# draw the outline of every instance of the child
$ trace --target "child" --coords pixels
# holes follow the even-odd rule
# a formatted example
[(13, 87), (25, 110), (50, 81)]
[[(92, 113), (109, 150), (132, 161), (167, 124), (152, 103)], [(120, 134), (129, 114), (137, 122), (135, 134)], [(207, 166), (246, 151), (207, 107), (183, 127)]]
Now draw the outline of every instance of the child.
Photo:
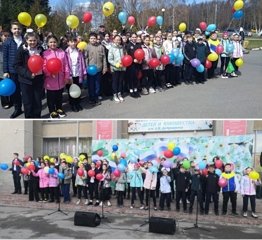
[[(128, 192), (127, 199), (130, 199), (130, 188), (131, 190), (130, 185), (131, 177), (128, 176), (128, 173), (130, 173), (134, 170), (134, 166), (135, 164), (131, 162), (129, 162), (127, 166), (127, 172), (126, 170), (127, 174), (127, 178)], [(125, 195), (126, 197), (126, 193), (125, 191)]]
[(84, 173), (83, 176), (80, 177), (78, 173), (76, 176), (76, 180), (75, 185), (77, 185), (78, 198), (78, 202), (77, 200), (76, 204), (80, 204), (81, 200), (81, 195), (83, 191), (85, 199), (85, 203), (87, 206), (88, 202), (87, 192), (86, 189), (87, 185), (86, 181), (87, 177), (87, 172), (84, 168), (84, 164), (82, 163), (80, 163), (80, 168), (78, 169), (82, 169)]
[(96, 179), (96, 175), (100, 172), (99, 171), (96, 167), (96, 163), (95, 162), (91, 162), (91, 169), (89, 170), (93, 170), (95, 173), (96, 174), (92, 177), (87, 176), (87, 183), (89, 190), (90, 197), (90, 201), (89, 201), (88, 205), (93, 205), (93, 195), (95, 191), (95, 195), (96, 201), (95, 206), (98, 206), (99, 204), (98, 186), (99, 181)]
[(255, 214), (255, 210), (256, 190), (256, 186), (254, 185), (261, 185), (261, 183), (260, 179), (256, 180), (252, 180), (249, 176), (250, 172), (253, 171), (253, 168), (249, 167), (245, 169), (246, 171), (246, 175), (243, 176), (241, 180), (241, 182), (240, 191), (243, 198), (243, 217), (247, 217), (248, 199), (250, 198), (252, 213), (252, 217), (256, 218), (259, 217)]
[(231, 61), (233, 65), (235, 70), (231, 75), (231, 76), (236, 77), (239, 75), (238, 68), (235, 63), (237, 59), (241, 58), (242, 60), (243, 58), (243, 53), (242, 46), (239, 40), (239, 36), (236, 32), (234, 35), (233, 33), (233, 41), (234, 49), (232, 55)]
[(143, 59), (142, 70), (142, 93), (144, 95), (148, 95), (150, 92), (150, 94), (155, 93), (155, 91), (153, 87), (154, 74), (153, 69), (154, 68), (149, 65), (149, 61), (156, 56), (155, 51), (152, 45), (150, 45), (150, 40), (149, 36), (145, 36), (144, 39), (143, 43), (142, 48), (145, 54), (145, 58)]
[(49, 202), (54, 202), (54, 199), (56, 199), (56, 203), (59, 203), (59, 193), (57, 181), (58, 175), (58, 171), (55, 167), (55, 164), (54, 163), (50, 163), (50, 168), (55, 170), (53, 174), (49, 174), (49, 186), (50, 198), (51, 198)]
[(228, 66), (230, 58), (230, 54), (226, 51), (226, 47), (230, 42), (230, 40), (228, 38), (229, 36), (227, 32), (223, 33), (222, 37), (223, 37), (220, 43), (220, 46), (221, 44), (224, 48), (224, 50), (221, 54), (220, 57), (221, 61), (221, 65), (220, 70), (221, 78), (228, 78), (227, 73), (225, 72)]
[(97, 67), (98, 71), (95, 75), (88, 75), (88, 86), (90, 102), (93, 105), (101, 105), (101, 100), (98, 99), (100, 88), (100, 84), (101, 76), (107, 72), (107, 63), (106, 59), (105, 50), (103, 46), (98, 44), (97, 41), (97, 34), (92, 32), (89, 36), (89, 44), (87, 44), (84, 48), (83, 53), (87, 69), (90, 65), (94, 65)]
[(70, 201), (70, 197), (69, 192), (71, 179), (72, 177), (72, 173), (70, 168), (68, 168), (67, 163), (66, 161), (63, 161), (60, 168), (60, 172), (62, 172), (63, 173), (65, 177), (64, 179), (60, 179), (62, 193), (64, 198), (64, 202), (62, 203), (68, 204)]
[(18, 76), (18, 81), (19, 81), (22, 94), (22, 102), (23, 102), (25, 118), (41, 118), (42, 105), (42, 101), (43, 87), (44, 77), (42, 69), (37, 73), (32, 73), (28, 66), (28, 62), (29, 58), (35, 55), (42, 56), (43, 49), (38, 43), (38, 37), (36, 33), (33, 32), (26, 34), (25, 43), (20, 46), (16, 53), (13, 66), (15, 72)]
[(236, 177), (234, 172), (231, 172), (231, 164), (229, 163), (228, 162), (225, 166), (225, 173), (224, 171), (221, 175), (221, 178), (225, 178), (227, 180), (227, 184), (226, 186), (222, 188), (223, 196), (223, 210), (222, 215), (226, 215), (227, 211), (227, 206), (229, 197), (232, 205), (232, 214), (236, 216), (239, 215), (236, 211), (237, 197), (237, 193), (239, 189), (239, 183)]
[[(199, 37), (198, 37), (196, 46), (197, 60), (198, 58), (203, 66), (204, 66), (206, 59), (209, 54), (209, 48), (204, 44), (203, 39), (201, 36)], [(205, 80), (205, 70), (202, 72), (200, 72), (196, 71), (196, 82), (197, 84), (200, 83), (204, 84)]]
[(10, 78), (15, 83), (16, 87), (15, 91), (11, 96), (11, 104), (13, 101), (14, 109), (15, 109), (13, 113), (10, 117), (11, 118), (15, 118), (22, 114), (22, 109), (21, 111), (22, 103), (22, 99), (21, 95), (20, 84), (18, 80), (18, 76), (15, 72), (13, 65), (15, 58), (16, 52), (22, 43), (23, 39), (22, 34), (22, 25), (18, 22), (13, 22), (11, 25), (11, 31), (13, 35), (14, 36), (6, 40), (3, 46), (3, 74), (4, 72), (3, 78)]
[(124, 100), (121, 94), (122, 90), (124, 76), (126, 69), (122, 64), (121, 61), (124, 55), (126, 55), (126, 51), (124, 47), (121, 44), (121, 37), (117, 35), (117, 36), (114, 37), (114, 43), (111, 47), (108, 54), (108, 60), (109, 62), (113, 80), (112, 82), (113, 94), (113, 99), (115, 103), (119, 103), (124, 101)]
[[(181, 79), (180, 75), (183, 62), (182, 64), (182, 62), (180, 63), (175, 63), (175, 61), (173, 62), (174, 66), (174, 74), (175, 82), (175, 86), (180, 85), (181, 85)], [(178, 53), (182, 52), (182, 47), (179, 41), (179, 40), (176, 39), (175, 42), (175, 46), (176, 44), (177, 49), (179, 49)]]
[(125, 172), (121, 172), (121, 174), (119, 178), (116, 178), (115, 176), (116, 181), (116, 185), (115, 189), (118, 193), (117, 200), (117, 206), (119, 207), (123, 207), (123, 199), (126, 183), (127, 177), (126, 179), (126, 174)]
[[(62, 109), (62, 101), (63, 95), (62, 97), (63, 90), (70, 76), (69, 73), (69, 68), (65, 53), (65, 52), (57, 48), (58, 40), (54, 35), (47, 37), (47, 44), (49, 48), (43, 54), (44, 62), (43, 69), (45, 76), (44, 87), (47, 91), (47, 103), (49, 110), (51, 119), (56, 119), (66, 117), (66, 113)], [(46, 66), (48, 60), (53, 58), (57, 58), (61, 60), (63, 66), (61, 71), (57, 74), (51, 74), (48, 70)]]
[(171, 188), (170, 186), (171, 178), (172, 177), (168, 176), (168, 171), (165, 169), (163, 169), (163, 175), (160, 179), (160, 191), (161, 193), (159, 206), (161, 211), (164, 209), (164, 202), (166, 198), (167, 207), (169, 211), (171, 210), (170, 206), (171, 194)]
[[(87, 79), (87, 76), (85, 64), (82, 52), (79, 48), (76, 47), (76, 43), (77, 39), (74, 37), (69, 37), (67, 38), (68, 46), (69, 46), (65, 51), (70, 73), (70, 82), (71, 83), (66, 85), (69, 93), (70, 84), (71, 84), (75, 84), (79, 86), (81, 89), (81, 85), (82, 81)], [(77, 98), (72, 98), (70, 94), (69, 95), (69, 104), (71, 104), (71, 108), (73, 112), (76, 112), (84, 110), (80, 104), (81, 99), (81, 95)]]
[[(213, 32), (211, 32), (209, 36), (211, 37), (208, 40), (209, 47), (210, 49), (210, 53), (216, 53), (216, 48), (220, 43), (218, 39), (217, 40), (218, 36), (217, 34), (214, 30)], [(215, 77), (215, 71), (217, 67), (218, 61), (217, 59), (216, 61), (212, 61), (212, 67), (208, 69), (208, 78), (210, 79)]]
[[(38, 184), (39, 178), (34, 176), (32, 171), (31, 170), (28, 174), (29, 193), (29, 201), (34, 201), (34, 197), (36, 202), (39, 202), (38, 188)], [(38, 172), (38, 168), (35, 165), (35, 162), (33, 161), (31, 161), (30, 164), (35, 166), (35, 171), (36, 173)]]
[(185, 69), (184, 76), (185, 84), (187, 84), (188, 86), (189, 83), (193, 85), (192, 75), (193, 75), (194, 68), (191, 64), (192, 59), (196, 58), (196, 44), (193, 40), (193, 38), (192, 34), (187, 34), (187, 41), (184, 47), (183, 48), (184, 59)]
[(103, 175), (103, 179), (99, 181), (100, 197), (100, 201), (101, 199), (100, 205), (101, 207), (104, 203), (104, 201), (107, 201), (108, 205), (107, 205), (108, 207), (111, 206), (110, 200), (111, 184), (110, 186), (111, 177), (110, 172), (109, 172), (106, 164), (103, 164), (101, 174)]

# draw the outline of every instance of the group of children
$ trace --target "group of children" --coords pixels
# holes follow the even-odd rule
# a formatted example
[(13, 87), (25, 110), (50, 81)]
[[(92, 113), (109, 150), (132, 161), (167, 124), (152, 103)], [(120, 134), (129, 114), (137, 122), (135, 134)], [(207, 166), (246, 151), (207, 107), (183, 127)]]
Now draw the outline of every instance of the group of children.
[[(248, 198), (250, 198), (252, 213), (252, 217), (257, 218), (255, 211), (256, 185), (261, 185), (261, 180), (253, 180), (249, 177), (249, 173), (253, 170), (251, 167), (246, 168), (243, 173), (240, 184), (235, 174), (231, 169), (231, 164), (228, 163), (222, 166), (222, 173), (219, 177), (215, 172), (215, 162), (220, 158), (214, 157), (212, 165), (207, 165), (208, 173), (204, 175), (201, 170), (195, 167), (193, 160), (190, 169), (185, 169), (182, 162), (188, 158), (185, 158), (169, 168), (163, 167), (165, 158), (161, 159), (158, 173), (151, 172), (152, 162), (145, 162), (141, 165), (138, 158), (137, 163), (128, 162), (125, 170), (117, 177), (114, 175), (107, 159), (89, 163), (86, 157), (81, 163), (76, 157), (70, 165), (62, 158), (60, 164), (56, 157), (51, 164), (48, 159), (37, 158), (35, 161), (30, 156), (22, 161), (18, 159), (18, 154), (14, 152), (14, 158), (11, 168), (13, 175), (15, 190), (13, 194), (21, 194), (21, 186), (20, 181), (22, 167), (30, 169), (28, 174), (23, 176), (26, 195), (29, 187), (29, 201), (47, 202), (49, 198), (51, 202), (60, 202), (60, 190), (64, 199), (64, 203), (70, 203), (70, 185), (72, 182), (73, 197), (79, 196), (76, 204), (81, 204), (81, 197), (84, 196), (86, 205), (102, 205), (112, 206), (110, 200), (113, 193), (111, 187), (111, 181), (115, 182), (114, 190), (117, 195), (117, 207), (123, 207), (123, 198), (130, 199), (130, 191), (132, 191), (130, 208), (135, 208), (134, 203), (137, 193), (140, 203), (140, 209), (148, 210), (149, 206), (149, 198), (153, 198), (153, 206), (155, 211), (158, 211), (156, 200), (160, 195), (159, 208), (162, 212), (166, 201), (167, 210), (171, 211), (171, 204), (172, 200), (176, 199), (176, 211), (180, 212), (180, 204), (182, 199), (184, 212), (187, 213), (187, 203), (190, 204), (189, 213), (192, 214), (195, 198), (196, 196), (200, 209), (200, 215), (209, 214), (209, 207), (210, 203), (214, 202), (214, 214), (219, 215), (218, 205), (219, 195), (222, 189), (223, 199), (222, 215), (226, 215), (229, 198), (232, 205), (232, 214), (236, 216), (238, 215), (236, 208), (237, 204), (237, 193), (241, 194), (243, 198), (243, 216), (247, 217)], [(220, 178), (225, 178), (227, 182), (226, 186), (220, 187), (218, 183)], [(45, 170), (45, 167), (54, 168), (52, 175)], [(115, 153), (114, 158), (117, 167), (120, 162)], [(64, 174), (65, 178), (61, 179), (57, 176), (60, 172)], [(35, 170), (31, 170), (28, 164), (35, 166)], [(14, 165), (15, 159), (19, 161), (20, 165)], [(102, 174), (101, 180), (97, 179), (97, 174)], [(79, 173), (78, 169), (82, 170), (82, 174)], [(41, 198), (37, 195), (41, 192)], [(144, 194), (146, 199), (144, 205)], [(88, 192), (91, 197), (88, 199)], [(174, 193), (176, 193), (176, 197), (174, 199)], [(94, 198), (97, 200), (94, 204)]]
[[(12, 79), (16, 85), (16, 89), (10, 100), (2, 107), (9, 108), (13, 104), (15, 110), (10, 118), (15, 118), (22, 113), (22, 103), (24, 107), (25, 118), (41, 118), (42, 102), (46, 90), (47, 103), (51, 119), (57, 119), (67, 116), (63, 109), (63, 94), (65, 87), (68, 91), (72, 83), (80, 86), (87, 80), (89, 99), (89, 103), (94, 106), (100, 105), (103, 94), (108, 95), (112, 94), (114, 102), (119, 103), (124, 101), (123, 95), (125, 90), (131, 97), (136, 98), (157, 92), (156, 90), (160, 92), (181, 84), (183, 78), (185, 84), (202, 83), (206, 82), (205, 71), (200, 73), (190, 64), (195, 57), (204, 65), (208, 55), (215, 52), (218, 45), (223, 45), (224, 51), (221, 55), (221, 66), (220, 71), (222, 79), (229, 77), (226, 71), (230, 58), (235, 70), (230, 76), (237, 77), (238, 69), (235, 63), (238, 58), (244, 58), (239, 34), (235, 34), (231, 37), (234, 48), (233, 54), (226, 51), (227, 45), (231, 42), (227, 33), (222, 34), (224, 39), (218, 40), (218, 31), (212, 31), (206, 40), (206, 34), (197, 29), (193, 35), (176, 32), (162, 34), (161, 30), (155, 35), (140, 31), (136, 33), (126, 33), (118, 34), (114, 29), (112, 37), (109, 32), (91, 33), (89, 37), (89, 43), (84, 47), (83, 52), (77, 47), (77, 43), (83, 41), (83, 37), (79, 35), (67, 34), (58, 45), (58, 38), (48, 31), (42, 36), (41, 31), (37, 33), (31, 32), (22, 37), (22, 25), (18, 22), (13, 22), (11, 26), (12, 38), (2, 37), (3, 61), (3, 77)], [(36, 54), (42, 57), (44, 62), (43, 67), (38, 73), (32, 73), (28, 66), (28, 59)], [(160, 64), (155, 68), (150, 65), (150, 60), (156, 58), (161, 61), (161, 57), (171, 53), (175, 53), (175, 61), (166, 65)], [(50, 74), (46, 63), (53, 58), (59, 58), (62, 63), (62, 70), (56, 74)], [(73, 112), (83, 111), (83, 107), (80, 105), (81, 95), (77, 98), (72, 98), (69, 93), (69, 103)], [(212, 62), (212, 66), (206, 71), (209, 79), (214, 78), (218, 60)], [(127, 67), (123, 66), (122, 59), (125, 55), (130, 55), (134, 61)], [(135, 51), (142, 48), (145, 55), (144, 59), (138, 61), (135, 57)], [(97, 74), (88, 74), (87, 68), (94, 64), (97, 69)], [(178, 55), (183, 53), (184, 61), (177, 62)], [(4, 100), (2, 97), (2, 105)]]

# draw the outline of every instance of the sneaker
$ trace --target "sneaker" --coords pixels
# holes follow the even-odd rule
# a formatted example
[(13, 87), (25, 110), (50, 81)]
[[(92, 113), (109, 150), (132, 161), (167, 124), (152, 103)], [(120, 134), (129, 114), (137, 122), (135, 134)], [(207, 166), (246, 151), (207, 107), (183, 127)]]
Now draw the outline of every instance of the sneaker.
[(121, 97), (121, 92), (119, 92), (118, 94), (118, 98), (122, 103), (124, 100), (122, 96)]
[(99, 100), (96, 100), (96, 104), (95, 105), (97, 106), (102, 104), (101, 100), (97, 99)]
[(43, 202), (46, 203), (47, 201), (46, 197)]
[(52, 112), (50, 115), (50, 118), (53, 119), (59, 119), (60, 118), (58, 114), (56, 112)]
[(181, 204), (182, 202), (181, 198), (179, 203)]
[(100, 206), (104, 205), (103, 204), (102, 200), (99, 205)]
[(43, 199), (40, 199), (38, 202), (42, 203), (43, 201)]
[(140, 208), (141, 210), (144, 209), (144, 205), (142, 204)]
[(157, 211), (157, 209), (158, 208), (154, 207), (154, 210)]
[(232, 215), (236, 216), (240, 215), (236, 212), (233, 212)]
[(229, 77), (224, 74), (221, 74), (221, 78), (225, 78), (224, 79)]
[(218, 216), (219, 214), (219, 212), (215, 212), (215, 215)]
[(222, 215), (226, 215), (227, 213), (228, 212), (223, 212)]
[(252, 213), (252, 217), (257, 218), (259, 217), (253, 212)]
[(151, 86), (149, 89), (149, 93), (152, 94), (152, 93), (156, 93), (156, 92)]
[(141, 96), (139, 92), (137, 90), (135, 93), (134, 91), (135, 98), (141, 98)]
[(147, 206), (143, 209), (148, 210), (148, 206)]
[(111, 205), (110, 201), (108, 201), (108, 207), (112, 206)]
[(67, 115), (63, 110), (59, 109), (57, 110), (57, 114), (58, 114), (60, 118), (66, 117)]
[(94, 100), (90, 100), (89, 103), (94, 106), (96, 105), (96, 102)]
[(87, 204), (89, 205), (93, 205), (93, 202), (91, 201)]
[(189, 200), (185, 200), (187, 201), (187, 205), (188, 204), (191, 202)]
[(143, 94), (141, 95), (148, 95), (149, 94), (146, 88), (143, 88), (141, 93)]
[(99, 206), (99, 202), (96, 202), (95, 206)]
[(76, 203), (76, 204), (80, 204), (81, 200), (79, 199)]
[(159, 86), (157, 86), (156, 89), (157, 91), (162, 92), (162, 88)]
[(135, 98), (136, 98), (136, 96), (135, 92), (130, 92), (130, 97)]
[(247, 212), (244, 212), (243, 215), (243, 217), (247, 217)]
[(235, 72), (233, 72), (232, 74), (231, 72), (231, 77), (238, 77), (238, 74), (237, 76)]
[(85, 201), (85, 205), (87, 205), (89, 202), (87, 198)]
[(134, 207), (133, 203), (130, 207), (132, 210)]
[(120, 99), (119, 101), (117, 94), (114, 94), (113, 97), (113, 101), (116, 103), (120, 103)]
[(98, 96), (98, 100), (102, 100), (102, 96)]

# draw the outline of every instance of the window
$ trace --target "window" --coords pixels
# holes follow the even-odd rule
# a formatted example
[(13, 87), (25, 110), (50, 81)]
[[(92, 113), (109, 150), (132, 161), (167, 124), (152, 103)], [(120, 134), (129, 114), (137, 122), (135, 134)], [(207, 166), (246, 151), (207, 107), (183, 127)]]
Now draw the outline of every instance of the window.
[(49, 138), (51, 139), (47, 138), (49, 139), (44, 139), (43, 144), (43, 155), (47, 155), (51, 157), (54, 157), (59, 155), (60, 154), (59, 149), (59, 139), (57, 138)]
[(60, 141), (60, 153), (65, 153), (67, 155), (72, 156), (72, 157), (77, 155), (76, 146), (76, 138), (61, 138)]
[(79, 138), (78, 153), (79, 153), (83, 152), (88, 154), (89, 156), (92, 152), (92, 138), (90, 137), (88, 138)]

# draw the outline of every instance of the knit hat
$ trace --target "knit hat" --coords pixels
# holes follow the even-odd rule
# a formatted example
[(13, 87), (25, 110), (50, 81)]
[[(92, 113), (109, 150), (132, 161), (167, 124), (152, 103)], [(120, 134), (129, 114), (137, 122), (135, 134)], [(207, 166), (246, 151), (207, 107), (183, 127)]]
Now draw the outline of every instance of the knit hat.
[(225, 37), (223, 36), (228, 36), (230, 35), (226, 32), (224, 32), (222, 36)]

